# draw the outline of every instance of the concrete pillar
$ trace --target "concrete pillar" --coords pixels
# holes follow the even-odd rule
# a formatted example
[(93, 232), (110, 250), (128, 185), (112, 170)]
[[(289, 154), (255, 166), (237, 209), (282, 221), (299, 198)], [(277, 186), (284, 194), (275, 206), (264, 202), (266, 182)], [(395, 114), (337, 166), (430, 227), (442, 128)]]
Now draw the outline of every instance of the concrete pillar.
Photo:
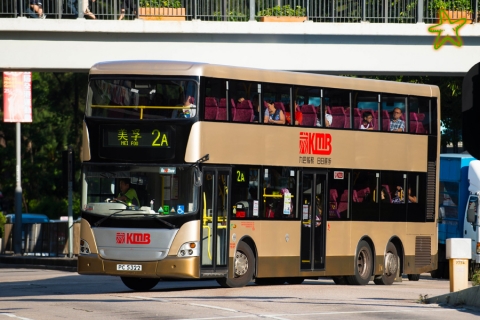
[(454, 292), (462, 290), (468, 288), (468, 262), (471, 258), (471, 239), (456, 238), (446, 239), (446, 258), (449, 259), (450, 275), (449, 273), (450, 281), (450, 292)]

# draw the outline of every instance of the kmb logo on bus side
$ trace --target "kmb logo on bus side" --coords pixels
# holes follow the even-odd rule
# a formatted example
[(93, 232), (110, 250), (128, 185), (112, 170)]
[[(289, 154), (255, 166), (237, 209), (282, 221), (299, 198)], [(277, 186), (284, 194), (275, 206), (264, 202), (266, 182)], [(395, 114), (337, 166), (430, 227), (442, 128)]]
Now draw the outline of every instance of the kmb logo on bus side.
[(300, 154), (328, 155), (330, 155), (332, 151), (332, 147), (331, 145), (332, 139), (331, 134), (325, 133), (300, 132), (299, 143), (299, 150)]
[(116, 244), (150, 244), (150, 234), (148, 233), (127, 233), (117, 232), (116, 235)]

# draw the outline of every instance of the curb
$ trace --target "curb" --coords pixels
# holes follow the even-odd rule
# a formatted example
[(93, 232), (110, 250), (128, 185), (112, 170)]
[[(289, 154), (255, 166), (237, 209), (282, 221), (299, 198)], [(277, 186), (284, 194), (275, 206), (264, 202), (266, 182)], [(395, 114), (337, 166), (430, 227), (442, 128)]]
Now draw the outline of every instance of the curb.
[(0, 255), (0, 268), (25, 268), (44, 269), (61, 270), (75, 272), (77, 271), (77, 258), (57, 257), (46, 257), (24, 256), (4, 256)]
[(432, 303), (443, 304), (456, 307), (461, 306), (465, 306), (472, 307), (480, 309), (480, 286), (473, 286), (475, 287), (468, 288), (460, 291), (448, 293), (443, 295), (426, 299), (426, 303)]

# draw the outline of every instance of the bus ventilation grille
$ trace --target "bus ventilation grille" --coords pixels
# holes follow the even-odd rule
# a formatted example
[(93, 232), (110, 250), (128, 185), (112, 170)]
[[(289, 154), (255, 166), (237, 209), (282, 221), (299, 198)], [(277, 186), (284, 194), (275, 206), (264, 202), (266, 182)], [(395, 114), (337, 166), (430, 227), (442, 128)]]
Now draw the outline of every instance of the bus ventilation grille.
[(435, 184), (436, 182), (436, 167), (435, 162), (428, 162), (427, 175), (427, 185), (432, 186), (429, 188), (427, 188), (426, 203), (426, 222), (431, 222), (435, 221), (435, 211), (437, 206), (435, 206), (436, 192)]
[(431, 237), (425, 236), (418, 236), (416, 237), (415, 248), (415, 266), (416, 268), (425, 266), (429, 266), (431, 263)]

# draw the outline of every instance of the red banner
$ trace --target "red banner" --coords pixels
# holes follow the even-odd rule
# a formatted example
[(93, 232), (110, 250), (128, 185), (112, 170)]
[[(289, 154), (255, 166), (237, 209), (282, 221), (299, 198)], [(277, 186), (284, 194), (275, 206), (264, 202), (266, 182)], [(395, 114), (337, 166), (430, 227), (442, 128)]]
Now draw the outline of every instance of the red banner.
[(4, 108), (4, 122), (32, 122), (32, 102), (31, 79), (31, 72), (3, 72)]

